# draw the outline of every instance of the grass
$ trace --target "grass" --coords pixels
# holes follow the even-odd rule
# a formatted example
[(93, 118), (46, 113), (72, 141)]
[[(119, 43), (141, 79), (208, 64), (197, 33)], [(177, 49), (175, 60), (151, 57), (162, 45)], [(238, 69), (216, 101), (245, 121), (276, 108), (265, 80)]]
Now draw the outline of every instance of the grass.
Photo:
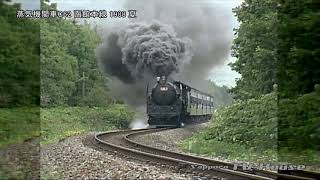
[(263, 151), (257, 151), (253, 148), (247, 147), (243, 145), (236, 143), (229, 143), (221, 141), (215, 140), (205, 140), (198, 134), (189, 139), (185, 140), (180, 143), (180, 147), (184, 152), (188, 152), (193, 153), (199, 155), (203, 155), (211, 157), (217, 157), (221, 159), (226, 159), (232, 161), (258, 162), (264, 163), (269, 162), (267, 163), (272, 163), (277, 162), (277, 152), (271, 149), (267, 149)]
[(112, 129), (116, 129), (127, 128), (132, 119), (133, 119), (134, 113), (128, 109), (128, 107), (124, 105), (115, 105), (107, 107), (95, 107), (91, 108), (87, 107), (61, 107), (47, 108), (31, 107), (9, 108), (0, 108), (0, 147), (3, 146), (24, 141), (41, 135), (41, 144), (44, 145), (56, 142), (66, 137), (90, 131), (104, 131)]
[(40, 135), (40, 129), (39, 108), (37, 107), (22, 107), (18, 108), (1, 108), (0, 111), (0, 146), (3, 146), (14, 143), (21, 142), (27, 139)]
[(66, 137), (86, 132), (93, 131), (104, 131), (108, 130), (115, 129), (127, 128), (129, 124), (133, 118), (134, 113), (127, 108), (127, 106), (121, 105), (116, 105), (108, 107), (96, 107), (92, 108), (86, 107), (65, 107), (45, 108), (41, 108), (41, 145), (44, 145), (57, 142), (62, 139)]
[(320, 159), (320, 152), (315, 150), (308, 149), (299, 151), (297, 150), (289, 150), (285, 148), (283, 148), (278, 151), (278, 157), (279, 161), (284, 162), (289, 162), (295, 164), (300, 164), (312, 166), (316, 166), (318, 167), (317, 171), (319, 171), (320, 169), (320, 163), (319, 165)]
[(190, 138), (185, 140), (180, 143), (180, 148), (185, 152), (194, 153), (192, 154), (202, 155), (210, 157), (216, 157), (223, 160), (227, 160), (236, 162), (240, 161), (241, 162), (264, 163), (275, 163), (273, 164), (282, 163), (289, 163), (297, 165), (307, 165), (310, 169), (314, 169), (315, 171), (319, 171), (320, 154), (319, 151), (311, 150), (310, 149), (299, 151), (294, 151), (286, 149), (277, 150), (267, 149), (262, 151), (258, 151), (254, 148), (247, 147), (243, 145), (236, 143), (227, 143), (222, 141), (212, 140), (205, 140), (198, 134)]

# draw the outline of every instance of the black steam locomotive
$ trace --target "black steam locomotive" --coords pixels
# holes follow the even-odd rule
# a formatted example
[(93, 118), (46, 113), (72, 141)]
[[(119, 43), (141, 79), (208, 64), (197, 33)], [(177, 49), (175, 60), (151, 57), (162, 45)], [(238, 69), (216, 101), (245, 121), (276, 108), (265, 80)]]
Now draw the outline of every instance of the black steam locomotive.
[(155, 85), (149, 91), (149, 87), (147, 87), (147, 113), (149, 118), (148, 122), (150, 126), (176, 126), (180, 127), (186, 124), (196, 121), (201, 121), (210, 118), (213, 111), (213, 97), (207, 94), (197, 90), (179, 81), (169, 82), (164, 75), (161, 77), (157, 77), (157, 81)]

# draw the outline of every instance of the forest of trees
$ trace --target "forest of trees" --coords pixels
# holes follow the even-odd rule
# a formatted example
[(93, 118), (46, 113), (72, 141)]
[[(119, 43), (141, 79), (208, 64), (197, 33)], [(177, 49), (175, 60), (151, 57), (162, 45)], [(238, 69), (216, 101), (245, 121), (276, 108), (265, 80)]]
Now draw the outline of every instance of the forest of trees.
[(237, 58), (236, 62), (231, 64), (231, 67), (242, 75), (241, 79), (237, 81), (237, 85), (231, 90), (234, 94), (236, 99), (240, 99), (244, 100), (252, 98), (257, 98), (264, 94), (271, 93), (274, 89), (277, 90), (278, 100), (278, 132), (279, 148), (285, 147), (291, 149), (299, 148), (306, 149), (320, 149), (320, 82), (320, 61), (319, 57), (320, 49), (320, 23), (319, 2), (312, 0), (267, 0), (263, 1), (255, 0), (247, 0), (239, 6), (234, 11), (240, 23), (240, 27), (236, 31), (236, 38), (233, 44), (233, 56)]
[[(31, 105), (52, 106), (71, 105), (106, 106), (112, 101), (106, 86), (107, 78), (99, 71), (95, 55), (95, 49), (101, 40), (97, 33), (88, 23), (80, 24), (73, 21), (62, 19), (35, 20), (33, 19), (16, 19), (16, 10), (20, 9), (20, 5), (16, 4), (10, 5), (0, 0), (1, 5), (0, 30), (0, 90), (0, 107), (26, 106)], [(43, 1), (41, 2), (42, 9), (56, 9), (56, 3), (49, 4)]]
[[(41, 97), (41, 106), (59, 106), (63, 105), (80, 106), (84, 105), (93, 106), (106, 106), (112, 101), (106, 86), (107, 80), (106, 76), (101, 73), (98, 67), (95, 54), (95, 50), (97, 46), (101, 41), (100, 37), (94, 29), (88, 23), (80, 24), (74, 21), (59, 19), (50, 19), (40, 21), (41, 35), (41, 43), (40, 47), (41, 51), (40, 57), (41, 61), (40, 63)], [(57, 5), (53, 3), (49, 5), (43, 2), (42, 5), (42, 9), (55, 9)]]

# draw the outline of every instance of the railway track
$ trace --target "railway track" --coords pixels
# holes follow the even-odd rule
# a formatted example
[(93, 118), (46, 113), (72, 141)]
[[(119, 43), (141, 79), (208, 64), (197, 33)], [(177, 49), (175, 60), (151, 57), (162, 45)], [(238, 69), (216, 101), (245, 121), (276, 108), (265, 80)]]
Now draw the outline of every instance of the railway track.
[(243, 171), (242, 167), (238, 166), (237, 170), (234, 170), (234, 164), (223, 162), (205, 158), (168, 151), (144, 145), (133, 140), (136, 137), (145, 134), (171, 129), (169, 126), (164, 128), (150, 129), (132, 130), (116, 131), (96, 134), (94, 138), (100, 148), (106, 149), (113, 152), (120, 153), (127, 157), (132, 157), (149, 162), (155, 162), (167, 165), (173, 168), (184, 171), (188, 173), (193, 172), (202, 175), (208, 175), (213, 178), (240, 179), (302, 179), (306, 180), (309, 179), (317, 179), (319, 174), (305, 172), (303, 171), (297, 172), (293, 175), (285, 174), (281, 174), (274, 172), (255, 169), (248, 171)]

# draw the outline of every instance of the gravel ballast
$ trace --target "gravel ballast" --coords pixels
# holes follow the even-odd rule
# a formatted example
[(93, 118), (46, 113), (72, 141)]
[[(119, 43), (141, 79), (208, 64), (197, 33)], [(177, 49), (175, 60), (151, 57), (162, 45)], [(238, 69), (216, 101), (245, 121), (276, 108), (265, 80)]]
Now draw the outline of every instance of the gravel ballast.
[(192, 136), (194, 134), (193, 133), (201, 131), (203, 129), (208, 126), (208, 123), (201, 123), (203, 124), (192, 125), (188, 125), (183, 128), (173, 129), (164, 131), (154, 132), (156, 133), (147, 134), (135, 137), (134, 140), (137, 142), (150, 146), (162, 149), (169, 150), (167, 151), (181, 152), (181, 151), (178, 146), (178, 143), (183, 140)]
[[(198, 156), (209, 158), (215, 160), (233, 163), (235, 161), (231, 161), (223, 157), (212, 156), (204, 155), (196, 155), (191, 153), (185, 152), (182, 151), (179, 147), (179, 142), (192, 136), (194, 133), (199, 132), (207, 127), (208, 127), (209, 123), (203, 123), (199, 124), (193, 125), (188, 125), (182, 128), (174, 129), (152, 133), (134, 137), (133, 140), (139, 143), (149, 146), (157, 148), (175, 152), (181, 153)], [(237, 161), (237, 163), (245, 163), (242, 161)]]
[(110, 152), (100, 151), (83, 144), (84, 139), (89, 135), (81, 135), (68, 138), (58, 143), (50, 145), (41, 149), (41, 177), (44, 179), (98, 179), (195, 179), (200, 178), (190, 174), (186, 174), (172, 171), (168, 168), (155, 165), (152, 165), (136, 161), (129, 158), (122, 158), (116, 154)]

